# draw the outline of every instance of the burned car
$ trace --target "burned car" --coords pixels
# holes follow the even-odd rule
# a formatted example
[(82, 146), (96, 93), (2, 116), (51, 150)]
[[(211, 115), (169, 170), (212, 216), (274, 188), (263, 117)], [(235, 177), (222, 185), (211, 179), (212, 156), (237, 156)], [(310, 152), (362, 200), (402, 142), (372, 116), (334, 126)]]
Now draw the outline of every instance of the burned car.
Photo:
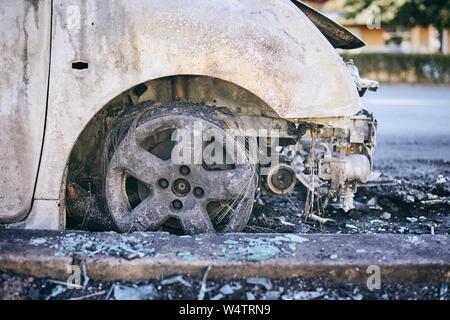
[(242, 231), (249, 219), (256, 196), (260, 194), (287, 195), (298, 182), (309, 192), (306, 213), (313, 213), (321, 206), (331, 205), (347, 211), (353, 208), (353, 197), (358, 183), (367, 181), (372, 168), (372, 153), (375, 145), (376, 123), (372, 115), (363, 109), (360, 97), (367, 89), (374, 90), (378, 84), (359, 77), (356, 67), (350, 62), (344, 62), (336, 49), (360, 48), (365, 44), (350, 32), (301, 2), (293, 0), (197, 0), (189, 1), (173, 0), (97, 1), (75, 0), (21, 0), (2, 4), (0, 26), (2, 49), (0, 88), (0, 182), (0, 223), (7, 228), (115, 230), (121, 232), (167, 230), (187, 234)]

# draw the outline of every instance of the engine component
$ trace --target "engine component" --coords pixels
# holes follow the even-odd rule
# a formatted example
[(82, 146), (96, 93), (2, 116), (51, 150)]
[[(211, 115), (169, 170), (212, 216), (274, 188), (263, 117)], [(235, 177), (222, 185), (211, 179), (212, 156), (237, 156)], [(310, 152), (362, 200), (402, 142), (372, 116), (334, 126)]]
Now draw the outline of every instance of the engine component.
[(326, 195), (329, 204), (336, 208), (348, 211), (354, 208), (353, 203), (354, 194), (358, 183), (364, 183), (368, 181), (372, 168), (372, 151), (375, 145), (376, 129), (376, 121), (371, 114), (364, 110), (345, 121), (329, 121), (322, 119), (318, 124), (310, 124), (310, 134), (302, 139), (301, 144), (304, 150), (298, 149), (295, 155), (290, 162), (295, 168), (297, 179), (305, 185), (309, 191), (322, 195)]
[(369, 159), (366, 155), (356, 154), (344, 155), (340, 154), (338, 157), (326, 156), (321, 163), (319, 176), (321, 180), (330, 181), (330, 194), (333, 195), (330, 203), (333, 207), (342, 209), (346, 212), (354, 208), (353, 202), (354, 194), (356, 191), (356, 182), (365, 183), (368, 181), (371, 171), (371, 165)]
[(361, 77), (358, 69), (354, 63), (352, 59), (346, 63), (346, 64), (351, 74), (359, 93), (361, 97), (365, 94), (367, 90), (376, 92), (377, 91), (379, 87), (379, 83), (376, 81)]
[(294, 189), (296, 182), (296, 175), (294, 169), (290, 166), (286, 164), (278, 164), (270, 169), (267, 178), (268, 187), (273, 193), (281, 195), (290, 193)]
[(352, 154), (348, 155), (339, 155), (338, 157), (326, 156), (322, 161), (321, 170), (319, 176), (322, 180), (327, 180), (331, 181), (331, 189), (337, 190), (343, 183), (352, 182), (359, 182), (363, 183), (367, 182), (371, 171), (371, 167), (370, 162), (367, 156), (359, 154)]

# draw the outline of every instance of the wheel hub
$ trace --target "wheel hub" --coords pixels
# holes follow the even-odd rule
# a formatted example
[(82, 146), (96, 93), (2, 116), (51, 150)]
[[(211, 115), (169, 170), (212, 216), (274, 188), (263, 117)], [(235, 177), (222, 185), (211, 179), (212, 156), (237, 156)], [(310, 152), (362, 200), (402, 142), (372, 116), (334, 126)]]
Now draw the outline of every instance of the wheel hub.
[(180, 178), (178, 179), (177, 179), (173, 182), (172, 189), (173, 193), (179, 196), (183, 197), (187, 195), (190, 192), (191, 188), (191, 187), (188, 181), (184, 179)]

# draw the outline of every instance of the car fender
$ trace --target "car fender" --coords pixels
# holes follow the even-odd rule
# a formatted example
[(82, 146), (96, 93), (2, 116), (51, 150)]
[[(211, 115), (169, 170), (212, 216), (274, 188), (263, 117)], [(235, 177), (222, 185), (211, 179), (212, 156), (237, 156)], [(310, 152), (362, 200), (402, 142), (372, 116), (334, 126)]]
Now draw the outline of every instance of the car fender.
[(59, 199), (63, 172), (72, 148), (83, 129), (93, 116), (114, 97), (136, 85), (154, 79), (176, 75), (202, 75), (226, 80), (248, 90), (270, 106), (280, 118), (292, 119), (322, 117), (351, 116), (361, 108), (357, 91), (350, 74), (341, 58), (323, 35), (306, 16), (290, 0), (266, 0), (262, 1), (246, 0), (189, 0), (135, 0), (131, 1), (119, 0), (106, 1), (54, 0), (54, 26), (49, 98), (49, 109), (42, 161), (36, 192), (36, 199)]

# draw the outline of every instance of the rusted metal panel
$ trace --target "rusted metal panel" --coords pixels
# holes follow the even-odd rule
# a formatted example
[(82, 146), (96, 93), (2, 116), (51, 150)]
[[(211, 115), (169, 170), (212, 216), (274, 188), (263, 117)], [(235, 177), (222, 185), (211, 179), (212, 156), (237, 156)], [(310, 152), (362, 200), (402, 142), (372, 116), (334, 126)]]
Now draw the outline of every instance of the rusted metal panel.
[(49, 65), (50, 29), (51, 1), (32, 1), (19, 0), (15, 1), (1, 1), (0, 8), (0, 43), (2, 55), (0, 62), (0, 182), (0, 223), (16, 222), (24, 218), (30, 209), (37, 171), (42, 143), (45, 114)]

